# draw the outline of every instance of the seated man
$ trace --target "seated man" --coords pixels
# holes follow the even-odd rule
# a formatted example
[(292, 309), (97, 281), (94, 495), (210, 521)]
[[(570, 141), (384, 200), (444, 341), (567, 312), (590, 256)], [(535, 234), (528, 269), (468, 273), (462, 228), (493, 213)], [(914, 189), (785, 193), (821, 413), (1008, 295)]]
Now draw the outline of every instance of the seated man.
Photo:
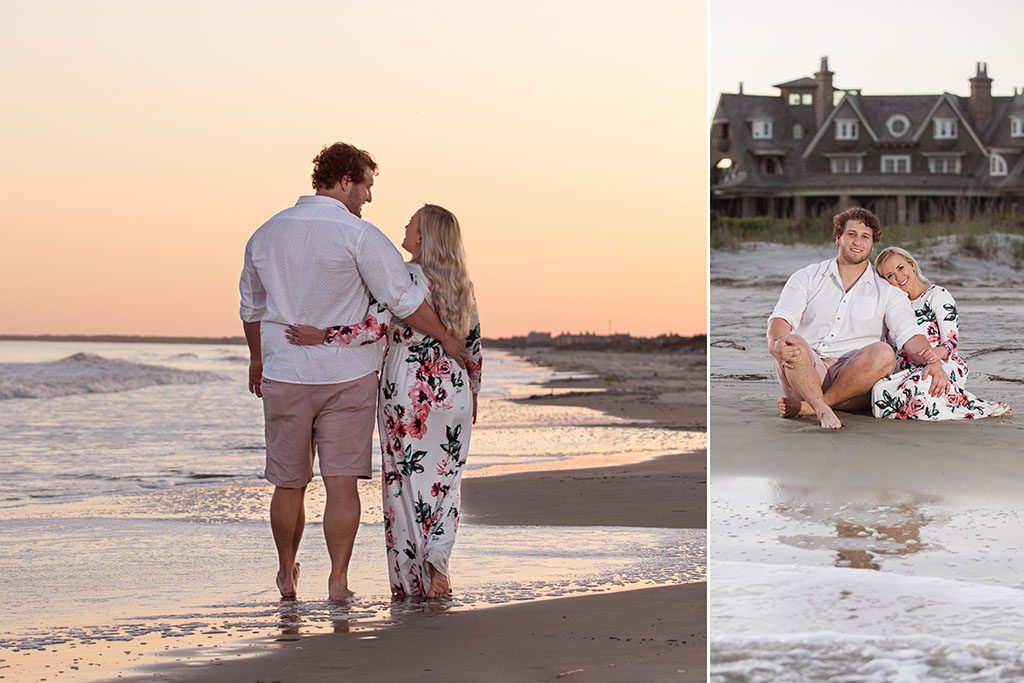
[(834, 216), (834, 237), (838, 251), (837, 258), (802, 268), (789, 278), (769, 319), (767, 342), (784, 395), (778, 400), (780, 415), (785, 418), (816, 415), (822, 427), (837, 430), (843, 425), (832, 410), (862, 410), (869, 407), (871, 386), (894, 369), (895, 353), (886, 340), (887, 335), (915, 362), (926, 366), (924, 377), (931, 377), (930, 394), (937, 397), (948, 391), (949, 379), (942, 370), (940, 359), (923, 335), (917, 333), (916, 319), (906, 294), (879, 277), (868, 258), (883, 232), (878, 217), (864, 208), (853, 208)]

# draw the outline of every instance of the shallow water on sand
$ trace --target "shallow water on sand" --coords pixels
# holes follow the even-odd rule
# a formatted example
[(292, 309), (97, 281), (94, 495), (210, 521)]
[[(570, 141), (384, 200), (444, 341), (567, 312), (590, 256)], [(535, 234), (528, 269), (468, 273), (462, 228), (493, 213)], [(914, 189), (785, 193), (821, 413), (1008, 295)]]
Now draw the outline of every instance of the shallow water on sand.
[[(6, 605), (0, 621), (0, 679), (9, 680), (98, 680), (152, 661), (153, 654), (189, 646), (207, 660), (226, 655), (243, 638), (293, 638), (296, 634), (379, 628), (429, 605), (390, 602), (383, 552), (379, 476), (360, 484), (363, 515), (349, 578), (358, 598), (343, 607), (325, 602), (328, 566), (321, 521), (325, 493), (318, 475), (309, 487), (299, 602), (279, 603), (273, 583), (276, 564), (267, 516), (271, 488), (263, 480), (262, 408), (245, 390), (245, 349), (233, 346), (0, 342), (0, 397), (0, 447), (0, 582)], [(440, 607), (457, 610), (635, 587), (704, 580), (704, 530), (477, 526), (466, 518), (451, 563), (456, 598)], [(560, 375), (499, 352), (488, 354), (478, 427), (474, 428), (468, 476), (504, 471), (637, 461), (661, 454), (703, 448), (705, 434), (624, 426), (626, 421), (575, 407), (520, 405), (505, 399), (536, 393), (537, 383)]]
[[(712, 289), (711, 419), (714, 447), (711, 461), (710, 644), (712, 681), (734, 683), (819, 680), (844, 681), (999, 681), (1024, 679), (1024, 515), (1019, 505), (1024, 476), (1018, 445), (1024, 429), (1018, 418), (983, 420), (976, 423), (906, 423), (840, 412), (845, 428), (838, 433), (826, 433), (811, 421), (779, 420), (774, 404), (777, 390), (762, 336), (782, 282), (763, 287), (717, 285)], [(1024, 407), (1019, 341), (1003, 322), (1024, 309), (1024, 294), (990, 285), (985, 290), (954, 291), (963, 317), (961, 337), (972, 372), (969, 388), (981, 397), (1009, 401), (1020, 412)]]

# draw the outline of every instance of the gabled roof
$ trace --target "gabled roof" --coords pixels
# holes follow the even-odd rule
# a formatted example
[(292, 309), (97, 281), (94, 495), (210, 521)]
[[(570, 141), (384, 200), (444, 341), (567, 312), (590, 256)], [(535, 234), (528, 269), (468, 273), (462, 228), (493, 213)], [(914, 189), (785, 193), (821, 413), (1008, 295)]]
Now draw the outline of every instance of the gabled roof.
[[(921, 120), (927, 115), (934, 103), (936, 95), (893, 95), (871, 96), (857, 95), (857, 102), (863, 115), (869, 122), (872, 128), (878, 135), (879, 142), (888, 143), (896, 143), (911, 140), (911, 134)], [(894, 136), (888, 130), (887, 123), (893, 115), (903, 115), (909, 120), (910, 125), (907, 131), (901, 136)]]
[(837, 117), (844, 104), (849, 104), (874, 142), (879, 142), (878, 136), (873, 129), (870, 123), (865, 117), (857, 101), (860, 96), (847, 93), (833, 109), (820, 127), (803, 152), (802, 158), (807, 159), (813, 150), (824, 136), (831, 128), (831, 124)]
[(963, 113), (959, 103), (954, 96), (948, 93), (944, 93), (937, 97), (932, 107), (924, 118), (911, 138), (915, 142), (919, 141), (927, 127), (943, 103), (947, 103), (952, 109), (954, 113), (961, 123), (961, 128), (967, 131), (972, 139), (976, 144), (981, 152), (987, 156), (988, 152), (975, 131), (973, 124)]

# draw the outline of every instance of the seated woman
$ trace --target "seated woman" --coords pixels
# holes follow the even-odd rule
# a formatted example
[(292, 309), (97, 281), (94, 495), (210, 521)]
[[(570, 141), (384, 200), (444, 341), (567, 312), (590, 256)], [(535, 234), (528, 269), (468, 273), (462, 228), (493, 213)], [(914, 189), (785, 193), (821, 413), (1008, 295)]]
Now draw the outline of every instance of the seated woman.
[(384, 527), (392, 594), (396, 598), (414, 597), (441, 598), (451, 593), (449, 562), (461, 513), (461, 477), (467, 461), (472, 427), (476, 420), (482, 361), (478, 314), (457, 219), (450, 211), (429, 203), (417, 211), (408, 223), (402, 247), (412, 255), (406, 270), (449, 330), (464, 338), (469, 358), (464, 371), (447, 355), (439, 341), (423, 335), (392, 316), (387, 309), (371, 301), (368, 318), (357, 324), (320, 329), (306, 325), (291, 325), (286, 332), (291, 343), (361, 345), (387, 339), (388, 346), (380, 376), (377, 413), (382, 459)]
[(922, 366), (913, 364), (904, 353), (900, 353), (893, 373), (876, 383), (872, 390), (872, 412), (875, 417), (895, 419), (922, 419), (929, 420), (974, 419), (1012, 414), (1011, 407), (1005, 403), (982, 400), (965, 390), (969, 368), (966, 362), (958, 353), (958, 314), (955, 301), (946, 289), (930, 283), (921, 273), (919, 265), (911, 254), (897, 247), (887, 247), (876, 257), (875, 264), (878, 273), (890, 283), (907, 293), (915, 312), (920, 330), (928, 339), (936, 356), (933, 362), (940, 362), (951, 382), (947, 396), (935, 398), (928, 394), (928, 380), (922, 381)]

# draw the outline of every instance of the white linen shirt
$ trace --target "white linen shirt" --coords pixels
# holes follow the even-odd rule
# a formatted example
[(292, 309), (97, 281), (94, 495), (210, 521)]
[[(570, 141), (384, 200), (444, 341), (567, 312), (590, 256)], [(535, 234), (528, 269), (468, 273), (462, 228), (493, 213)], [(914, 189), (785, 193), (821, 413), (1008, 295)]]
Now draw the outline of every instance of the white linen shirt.
[(289, 343), (284, 333), (288, 323), (307, 324), (322, 328), (361, 322), (366, 316), (371, 295), (401, 319), (412, 314), (424, 300), (422, 292), (411, 281), (402, 258), (390, 240), (377, 227), (353, 215), (339, 200), (320, 195), (300, 197), (296, 205), (277, 214), (257, 230), (247, 243), (240, 281), (240, 315), (243, 322), (261, 322), (261, 346), (264, 378), (295, 384), (333, 384), (359, 379), (381, 368), (383, 342), (362, 346), (323, 345), (297, 346)]
[(881, 278), (870, 264), (866, 270), (847, 292), (844, 288), (835, 258), (800, 269), (789, 278), (770, 317), (784, 320), (821, 356), (838, 357), (889, 337), (899, 350), (912, 337), (919, 332), (909, 298), (905, 293)]

